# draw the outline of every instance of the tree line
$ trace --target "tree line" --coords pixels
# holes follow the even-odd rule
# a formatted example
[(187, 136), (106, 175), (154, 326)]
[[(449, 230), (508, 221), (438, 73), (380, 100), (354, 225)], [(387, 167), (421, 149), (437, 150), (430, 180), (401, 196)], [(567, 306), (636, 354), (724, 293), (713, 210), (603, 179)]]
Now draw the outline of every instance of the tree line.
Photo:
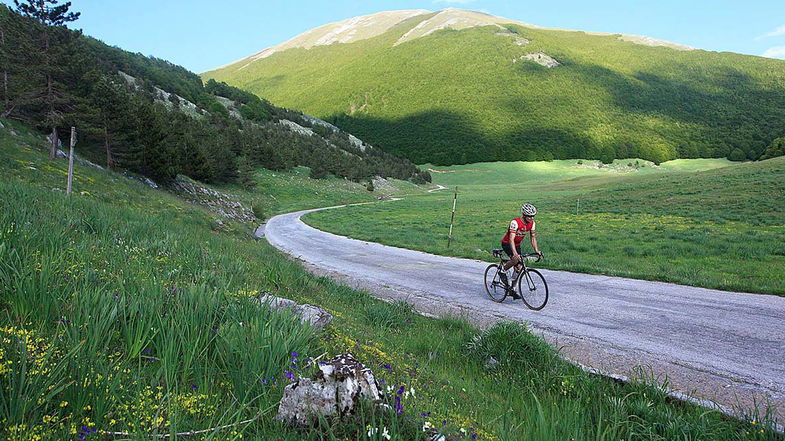
[[(61, 132), (72, 126), (78, 127), (81, 150), (111, 169), (127, 169), (165, 182), (180, 174), (209, 183), (239, 182), (252, 185), (250, 176), (257, 167), (280, 170), (302, 165), (310, 167), (314, 177), (333, 175), (359, 180), (378, 175), (421, 182), (430, 181), (430, 176), (409, 162), (371, 147), (360, 149), (353, 145), (346, 134), (313, 124), (299, 112), (278, 108), (251, 93), (214, 81), (203, 84), (199, 76), (167, 61), (121, 50), (67, 28), (67, 24), (78, 19), (80, 13), (70, 11), (70, 2), (59, 4), (57, 0), (15, 0), (15, 10), (0, 4), (0, 64), (2, 71), (2, 117), (19, 120), (49, 135), (51, 158), (55, 157)], [(292, 131), (278, 122), (288, 119), (306, 127), (311, 126), (316, 134), (310, 136)]]

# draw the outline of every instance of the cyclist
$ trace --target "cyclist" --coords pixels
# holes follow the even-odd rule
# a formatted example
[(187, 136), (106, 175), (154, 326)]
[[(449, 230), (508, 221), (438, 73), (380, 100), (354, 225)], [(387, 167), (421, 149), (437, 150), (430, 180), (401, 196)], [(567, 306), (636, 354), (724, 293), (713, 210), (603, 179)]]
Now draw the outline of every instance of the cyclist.
[[(509, 225), (508, 231), (502, 239), (502, 247), (511, 260), (504, 265), (505, 272), (501, 272), (501, 277), (505, 283), (507, 278), (506, 271), (515, 264), (515, 269), (512, 281), (508, 286), (514, 286), (519, 274), (519, 272), (522, 268), (519, 264), (521, 257), (521, 242), (526, 235), (529, 234), (532, 246), (536, 253), (542, 256), (537, 244), (535, 230), (536, 225), (534, 220), (537, 210), (532, 204), (526, 203), (521, 206), (521, 217), (513, 219)], [(519, 294), (513, 293), (513, 298), (519, 298)]]

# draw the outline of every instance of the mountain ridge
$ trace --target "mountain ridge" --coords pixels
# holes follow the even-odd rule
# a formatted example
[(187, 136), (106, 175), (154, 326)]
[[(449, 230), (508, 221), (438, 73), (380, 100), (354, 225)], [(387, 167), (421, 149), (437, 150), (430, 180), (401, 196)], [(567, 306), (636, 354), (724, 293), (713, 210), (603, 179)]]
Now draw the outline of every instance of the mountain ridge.
[[(268, 47), (254, 54), (215, 68), (209, 71), (225, 68), (241, 62), (248, 61), (240, 69), (255, 61), (288, 49), (299, 48), (309, 49), (315, 46), (322, 46), (338, 43), (350, 43), (380, 35), (409, 19), (432, 15), (421, 22), (398, 40), (395, 45), (415, 38), (424, 37), (439, 30), (448, 28), (458, 30), (477, 26), (496, 25), (503, 29), (503, 24), (514, 24), (534, 29), (553, 30), (571, 32), (583, 32), (588, 35), (607, 36), (615, 35), (622, 40), (649, 46), (662, 46), (680, 50), (695, 50), (695, 48), (650, 37), (636, 35), (554, 28), (545, 27), (492, 15), (487, 13), (456, 8), (448, 8), (438, 11), (432, 11), (423, 9), (386, 11), (354, 17), (322, 25), (299, 34), (280, 44)], [(361, 27), (372, 28), (371, 32), (363, 33), (358, 31)]]
[[(472, 25), (459, 30), (447, 26), (451, 12), (466, 17), (466, 12), (450, 10), (428, 15), (413, 15), (378, 35), (349, 42), (306, 47), (294, 47), (203, 74), (203, 78), (213, 78), (247, 90), (283, 106), (301, 109), (416, 163), (455, 164), (483, 161), (587, 158), (607, 160), (636, 157), (659, 162), (675, 158), (718, 157), (756, 160), (773, 140), (785, 134), (785, 110), (779, 103), (785, 101), (785, 64), (779, 60), (735, 54), (647, 45), (664, 43), (643, 37), (556, 30), (513, 24)], [(505, 20), (479, 14), (471, 16), (498, 22)]]

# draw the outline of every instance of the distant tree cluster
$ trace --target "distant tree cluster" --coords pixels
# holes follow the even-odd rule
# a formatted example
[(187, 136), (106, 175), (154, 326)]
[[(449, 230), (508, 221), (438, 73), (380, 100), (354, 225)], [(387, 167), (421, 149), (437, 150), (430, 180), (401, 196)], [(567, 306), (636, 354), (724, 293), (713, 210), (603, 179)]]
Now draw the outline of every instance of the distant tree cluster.
[(760, 159), (762, 160), (769, 159), (781, 156), (785, 156), (785, 137), (779, 137), (781, 138), (776, 138), (764, 152)]
[[(184, 174), (194, 179), (216, 183), (233, 181), (252, 187), (252, 169), (258, 167), (279, 170), (301, 165), (311, 167), (314, 177), (334, 175), (356, 180), (378, 175), (422, 182), (431, 178), (410, 162), (369, 147), (363, 151), (352, 144), (345, 133), (312, 123), (299, 112), (278, 108), (252, 94), (216, 81), (204, 85), (198, 76), (167, 61), (130, 53), (67, 29), (65, 24), (78, 18), (78, 13), (68, 11), (70, 3), (57, 6), (57, 0), (28, 0), (14, 11), (0, 4), (0, 63), (3, 81), (1, 100), (3, 116), (24, 121), (51, 135), (53, 157), (58, 133), (73, 125), (79, 129), (80, 144), (100, 153), (107, 167), (128, 169), (162, 181)], [(287, 119), (312, 128), (318, 134), (311, 136), (294, 132), (278, 122)], [(225, 102), (230, 102), (240, 115), (229, 112)]]

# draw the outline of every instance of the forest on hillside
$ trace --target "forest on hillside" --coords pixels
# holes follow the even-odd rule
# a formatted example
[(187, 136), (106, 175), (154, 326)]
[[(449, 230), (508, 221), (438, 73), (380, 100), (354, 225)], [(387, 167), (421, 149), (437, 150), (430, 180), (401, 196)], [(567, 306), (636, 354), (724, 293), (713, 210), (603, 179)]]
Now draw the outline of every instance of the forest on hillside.
[[(38, 9), (35, 1), (27, 0), (15, 9), (0, 4), (0, 66), (3, 84), (0, 90), (0, 115), (23, 122), (49, 135), (51, 157), (55, 158), (57, 147), (67, 146), (70, 127), (77, 127), (79, 153), (111, 169), (129, 170), (162, 181), (170, 180), (180, 173), (208, 183), (238, 182), (252, 186), (250, 176), (257, 167), (280, 170), (300, 165), (310, 167), (315, 178), (332, 174), (356, 181), (377, 176), (408, 179), (418, 183), (430, 181), (430, 175), (406, 160), (364, 144), (359, 145), (344, 132), (327, 124), (319, 124), (299, 112), (277, 107), (251, 93), (214, 81), (203, 83), (199, 76), (168, 61), (127, 52), (67, 28), (68, 23), (78, 20), (79, 12), (69, 11), (70, 3)], [(285, 119), (304, 128), (297, 132), (280, 123)]]
[[(317, 116), (416, 163), (457, 164), (487, 161), (540, 160), (585, 158), (609, 162), (616, 158), (641, 158), (658, 162), (679, 158), (720, 157), (737, 160), (758, 160), (775, 139), (785, 134), (785, 61), (728, 53), (651, 47), (620, 40), (618, 36), (599, 36), (578, 32), (535, 29), (510, 24), (502, 33), (495, 26), (457, 30), (446, 29), (394, 46), (395, 41), (418, 23), (413, 21), (380, 36), (352, 43), (284, 50), (268, 57), (231, 65), (203, 74)], [(561, 64), (550, 69), (521, 57), (539, 52), (552, 57)]]

